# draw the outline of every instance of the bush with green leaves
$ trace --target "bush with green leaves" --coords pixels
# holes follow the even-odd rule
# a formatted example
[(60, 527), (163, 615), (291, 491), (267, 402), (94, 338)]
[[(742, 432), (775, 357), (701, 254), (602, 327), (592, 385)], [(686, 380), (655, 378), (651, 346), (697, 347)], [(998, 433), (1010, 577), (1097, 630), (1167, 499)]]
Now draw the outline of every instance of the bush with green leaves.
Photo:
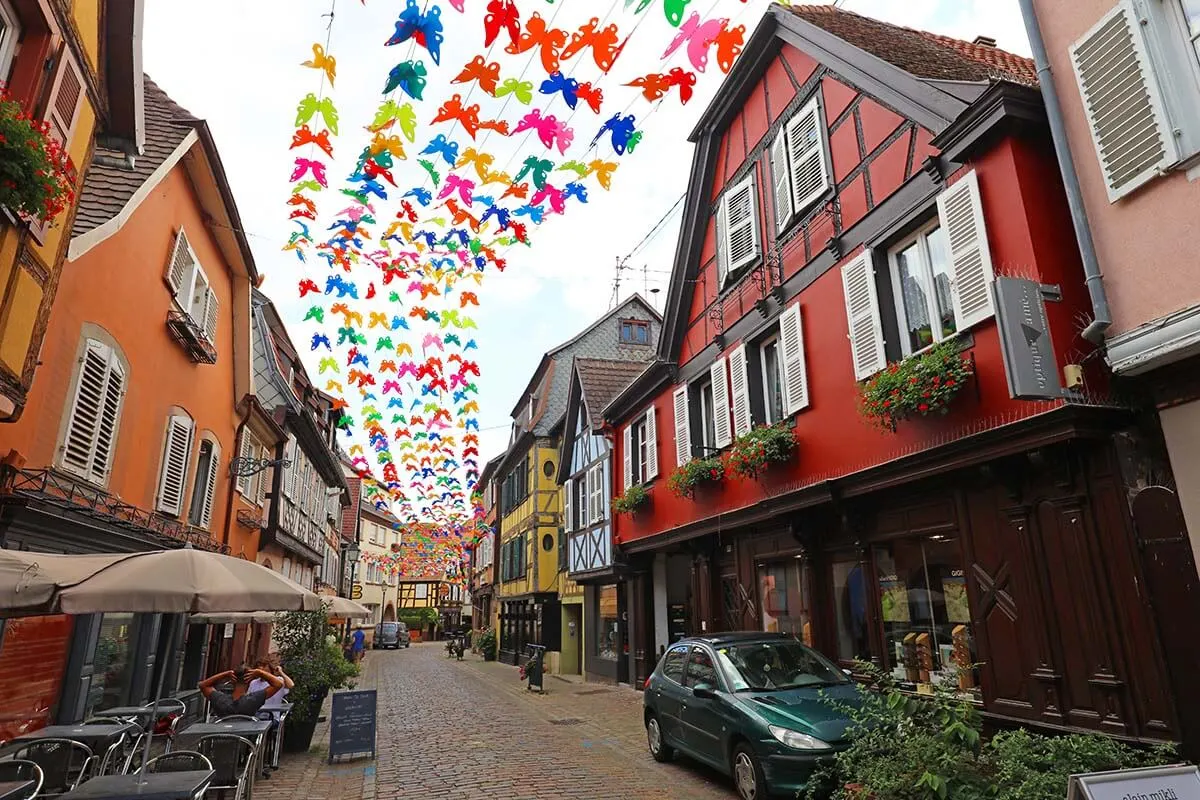
[(482, 654), (485, 661), (490, 661), (495, 659), (496, 653), (496, 632), (490, 627), (483, 630), (477, 639), (476, 646), (480, 653)]
[(329, 642), (328, 637), (337, 635), (337, 629), (328, 622), (328, 607), (323, 607), (321, 611), (304, 612), (298, 611), (284, 612), (276, 615), (272, 637), (278, 645), (280, 661), (294, 684), (286, 699), (293, 705), (287, 721), (297, 724), (313, 720), (319, 713), (321, 704), (327, 694), (334, 689), (353, 688), (353, 679), (359, 675), (358, 666), (347, 660), (340, 646)]
[(633, 484), (620, 495), (613, 499), (613, 507), (616, 512), (625, 514), (632, 513), (646, 506), (650, 500), (650, 493), (641, 484)]
[(436, 624), (440, 619), (437, 609), (430, 607), (421, 607), (423, 608), (401, 609), (397, 614), (397, 620), (405, 623), (408, 628), (417, 630), (421, 630), (427, 625)]

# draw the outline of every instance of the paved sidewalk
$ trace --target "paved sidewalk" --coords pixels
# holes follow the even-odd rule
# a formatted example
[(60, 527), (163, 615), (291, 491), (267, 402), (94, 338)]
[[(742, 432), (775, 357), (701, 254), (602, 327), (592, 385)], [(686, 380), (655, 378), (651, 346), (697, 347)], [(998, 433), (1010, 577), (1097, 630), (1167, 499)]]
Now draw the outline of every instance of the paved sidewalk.
[(328, 724), (319, 724), (310, 753), (284, 756), (279, 771), (255, 787), (255, 800), (365, 800), (426, 797), (609, 800), (711, 800), (735, 797), (728, 780), (712, 771), (686, 761), (656, 764), (647, 753), (641, 721), (641, 694), (630, 688), (565, 680), (547, 675), (544, 694), (527, 692), (515, 668), (469, 656), (461, 663), (446, 658), (441, 643), (429, 643), (398, 651), (370, 651), (359, 687), (379, 690), (377, 759), (327, 765)]

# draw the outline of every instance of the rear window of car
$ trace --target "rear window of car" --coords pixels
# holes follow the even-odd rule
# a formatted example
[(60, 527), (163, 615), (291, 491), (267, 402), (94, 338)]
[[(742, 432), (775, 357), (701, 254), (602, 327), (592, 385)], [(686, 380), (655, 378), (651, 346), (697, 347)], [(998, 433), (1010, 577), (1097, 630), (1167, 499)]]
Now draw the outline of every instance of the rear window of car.
[(398, 623), (381, 623), (381, 632), (389, 634), (396, 633), (399, 629)]
[(396, 627), (399, 632), (407, 632), (407, 627), (405, 623), (396, 623)]
[(664, 658), (662, 668), (662, 674), (667, 678), (678, 683), (682, 683), (684, 666), (686, 659), (687, 651), (687, 647), (679, 647), (671, 649), (667, 652)]

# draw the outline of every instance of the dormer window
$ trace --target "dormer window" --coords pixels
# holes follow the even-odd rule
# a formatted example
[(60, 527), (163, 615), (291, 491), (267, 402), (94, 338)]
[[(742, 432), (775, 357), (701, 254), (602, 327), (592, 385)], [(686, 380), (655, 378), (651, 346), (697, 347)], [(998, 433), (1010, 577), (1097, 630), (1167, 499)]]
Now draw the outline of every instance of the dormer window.
[(620, 324), (620, 344), (645, 345), (649, 345), (649, 322), (642, 320), (622, 320)]
[(761, 239), (758, 218), (755, 174), (752, 169), (742, 180), (727, 189), (718, 204), (717, 219), (717, 247), (718, 279), (720, 287), (724, 288), (735, 275), (755, 262), (761, 256)]
[(827, 193), (831, 186), (828, 167), (829, 159), (819, 105), (815, 96), (780, 129), (770, 148), (770, 154), (776, 229), (781, 232), (796, 218), (808, 210)]

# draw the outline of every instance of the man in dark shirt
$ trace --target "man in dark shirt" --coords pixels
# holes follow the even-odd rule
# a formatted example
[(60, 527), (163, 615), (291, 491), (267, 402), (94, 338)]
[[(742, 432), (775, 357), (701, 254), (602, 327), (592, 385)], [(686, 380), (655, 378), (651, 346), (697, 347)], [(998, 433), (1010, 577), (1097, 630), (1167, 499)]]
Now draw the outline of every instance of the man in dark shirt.
[[(277, 676), (259, 669), (250, 669), (244, 664), (233, 670), (227, 671), (207, 678), (199, 684), (199, 688), (210, 704), (213, 714), (219, 718), (232, 715), (242, 715), (253, 716), (261, 709), (265, 702), (283, 687), (283, 681)], [(249, 691), (250, 682), (257, 678), (267, 682), (267, 687), (253, 692)], [(232, 690), (228, 693), (215, 688), (217, 684), (228, 680), (233, 680)]]

